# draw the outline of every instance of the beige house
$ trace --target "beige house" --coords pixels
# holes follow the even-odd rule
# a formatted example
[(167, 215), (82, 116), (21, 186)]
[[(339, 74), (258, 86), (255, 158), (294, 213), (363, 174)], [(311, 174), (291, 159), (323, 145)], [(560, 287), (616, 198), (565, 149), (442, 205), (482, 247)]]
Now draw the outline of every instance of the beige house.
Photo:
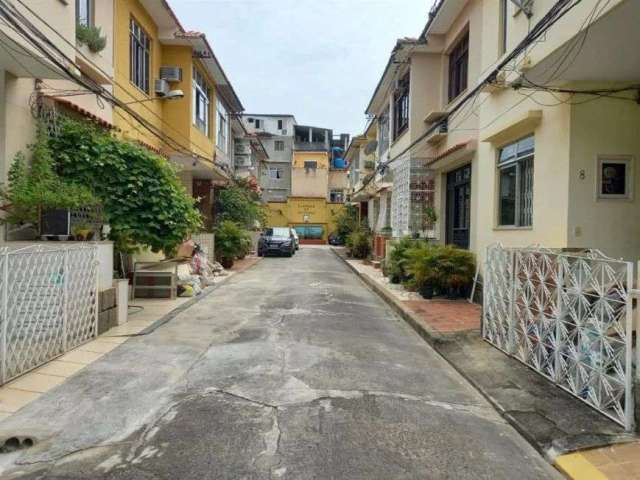
[[(547, 30), (543, 41), (534, 42), (521, 51), (518, 46), (557, 2), (541, 0), (530, 3), (525, 12), (512, 0), (440, 0), (434, 4), (425, 29), (417, 39), (399, 39), (366, 111), (376, 126), (379, 157), (374, 179), (363, 189), (354, 182), (352, 201), (369, 200), (370, 226), (377, 232), (387, 214), (380, 185), (391, 191), (389, 223), (396, 237), (410, 234), (435, 237), (437, 241), (469, 248), (482, 257), (487, 246), (496, 242), (514, 246), (539, 245), (561, 248), (597, 248), (612, 256), (633, 260), (640, 257), (639, 229), (633, 215), (638, 211), (636, 161), (640, 152), (640, 109), (637, 102), (640, 79), (640, 57), (633, 50), (639, 39), (634, 19), (640, 18), (640, 4), (632, 0), (620, 0), (601, 5), (595, 0), (583, 0)], [(439, 217), (434, 228), (426, 225), (424, 211), (431, 206)]]
[[(638, 194), (639, 182), (636, 164), (640, 156), (640, 112), (637, 89), (620, 90), (640, 84), (640, 57), (634, 47), (640, 43), (637, 21), (640, 16), (640, 3), (633, 0), (617, 0), (599, 6), (596, 0), (583, 1), (552, 27), (544, 42), (537, 43), (516, 59), (514, 71), (506, 72), (500, 85), (482, 99), (481, 108), (477, 109), (479, 124), (479, 156), (482, 168), (478, 169), (478, 196), (484, 200), (477, 208), (477, 220), (484, 227), (477, 230), (475, 243), (481, 255), (487, 245), (497, 242), (515, 246), (534, 244), (562, 248), (596, 248), (613, 257), (636, 261), (640, 256), (640, 227), (636, 221), (640, 205)], [(500, 2), (485, 2), (483, 17), (489, 22), (505, 16), (501, 28), (492, 28), (488, 22), (483, 35), (482, 71), (486, 70), (517, 45), (526, 34), (530, 25), (537, 23), (549, 10), (555, 1), (536, 1), (530, 12), (521, 12), (510, 2), (503, 3), (501, 12), (498, 8)], [(575, 94), (570, 92), (603, 90), (598, 94)], [(568, 91), (549, 91), (548, 88)]]
[[(78, 94), (78, 83), (68, 80), (68, 74), (61, 69), (60, 65), (78, 78), (90, 79), (112, 92), (114, 70), (113, 63), (113, 1), (45, 2), (32, 0), (19, 3), (12, 2), (11, 21), (23, 26), (30, 24), (34, 29), (21, 35), (6, 22), (0, 29), (3, 46), (0, 50), (0, 93), (3, 97), (0, 106), (0, 182), (6, 181), (8, 171), (17, 152), (26, 150), (28, 145), (33, 142), (38, 118), (52, 123), (61, 113), (91, 120), (107, 128), (114, 128), (112, 107), (107, 101), (99, 101), (92, 93)], [(105, 40), (104, 48), (94, 52), (77, 39), (77, 24), (99, 27)], [(41, 31), (54, 46), (44, 45), (35, 38), (35, 42), (44, 46), (46, 54), (34, 45), (34, 31)], [(5, 226), (0, 226), (0, 239), (21, 239), (24, 235), (18, 230), (5, 233)]]

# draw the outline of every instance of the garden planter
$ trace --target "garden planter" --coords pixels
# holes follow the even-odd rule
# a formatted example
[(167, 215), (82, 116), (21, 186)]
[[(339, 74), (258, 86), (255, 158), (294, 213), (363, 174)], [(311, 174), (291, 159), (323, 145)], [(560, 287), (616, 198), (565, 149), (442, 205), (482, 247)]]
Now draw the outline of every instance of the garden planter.
[(226, 269), (231, 269), (234, 264), (234, 259), (232, 258), (221, 258), (220, 260), (220, 264)]
[(426, 299), (432, 299), (434, 295), (434, 289), (433, 285), (425, 285), (420, 287), (419, 292), (422, 297)]

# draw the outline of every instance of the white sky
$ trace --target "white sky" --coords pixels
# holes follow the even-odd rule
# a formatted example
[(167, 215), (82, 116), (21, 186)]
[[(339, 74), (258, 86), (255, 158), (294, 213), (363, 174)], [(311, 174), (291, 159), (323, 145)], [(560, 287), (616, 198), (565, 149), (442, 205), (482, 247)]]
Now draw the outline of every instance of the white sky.
[(334, 133), (360, 134), (365, 124), (364, 111), (387, 62), (396, 39), (407, 36), (416, 37), (425, 25), (432, 0), (169, 0), (186, 30), (204, 31), (248, 113), (293, 113), (299, 123), (334, 129)]

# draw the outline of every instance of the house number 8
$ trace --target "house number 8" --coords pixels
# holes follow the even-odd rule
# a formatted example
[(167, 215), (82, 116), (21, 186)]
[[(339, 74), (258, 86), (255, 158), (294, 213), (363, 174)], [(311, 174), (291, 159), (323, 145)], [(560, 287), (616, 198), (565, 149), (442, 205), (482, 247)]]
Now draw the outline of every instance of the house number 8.
[(579, 179), (581, 180), (585, 180), (586, 176), (586, 173), (584, 169), (581, 169), (579, 172)]

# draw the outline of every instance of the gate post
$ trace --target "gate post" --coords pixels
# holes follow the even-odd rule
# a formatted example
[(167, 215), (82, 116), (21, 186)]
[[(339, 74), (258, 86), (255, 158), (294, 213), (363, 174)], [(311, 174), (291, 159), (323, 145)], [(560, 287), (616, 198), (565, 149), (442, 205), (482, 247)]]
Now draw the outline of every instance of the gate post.
[(557, 291), (557, 303), (556, 301), (557, 314), (555, 320), (556, 323), (555, 328), (555, 338), (556, 342), (554, 356), (554, 382), (559, 383), (561, 379), (560, 371), (561, 359), (561, 353), (563, 345), (561, 345), (561, 339), (563, 315), (563, 309), (562, 302), (563, 300), (562, 293), (564, 286), (564, 264), (561, 255), (556, 255), (556, 262), (558, 266), (557, 273), (557, 283), (556, 287)]
[(516, 278), (518, 267), (518, 256), (515, 249), (511, 249), (510, 253), (511, 255), (511, 262), (512, 268), (509, 288), (510, 292), (509, 323), (509, 329), (508, 350), (511, 355), (516, 351), (515, 339), (515, 318), (516, 282)]
[(2, 266), (2, 293), (1, 291), (2, 316), (0, 352), (1, 369), (0, 384), (5, 384), (7, 377), (7, 366), (6, 362), (8, 321), (8, 272), (9, 254), (8, 249), (4, 251)]
[(63, 352), (67, 352), (68, 334), (68, 283), (69, 279), (68, 270), (68, 258), (69, 250), (64, 248), (63, 253), (62, 278), (63, 291), (62, 296), (63, 303), (62, 324), (62, 331), (63, 337), (62, 348)]
[[(633, 371), (633, 298), (631, 292), (634, 286), (633, 263), (627, 262), (626, 309), (626, 339), (625, 365), (626, 369), (625, 402), (625, 430), (629, 432), (634, 430), (635, 416), (635, 396), (634, 387), (635, 385)], [(638, 349), (638, 343), (635, 348)], [(635, 341), (638, 342), (637, 336)]]

